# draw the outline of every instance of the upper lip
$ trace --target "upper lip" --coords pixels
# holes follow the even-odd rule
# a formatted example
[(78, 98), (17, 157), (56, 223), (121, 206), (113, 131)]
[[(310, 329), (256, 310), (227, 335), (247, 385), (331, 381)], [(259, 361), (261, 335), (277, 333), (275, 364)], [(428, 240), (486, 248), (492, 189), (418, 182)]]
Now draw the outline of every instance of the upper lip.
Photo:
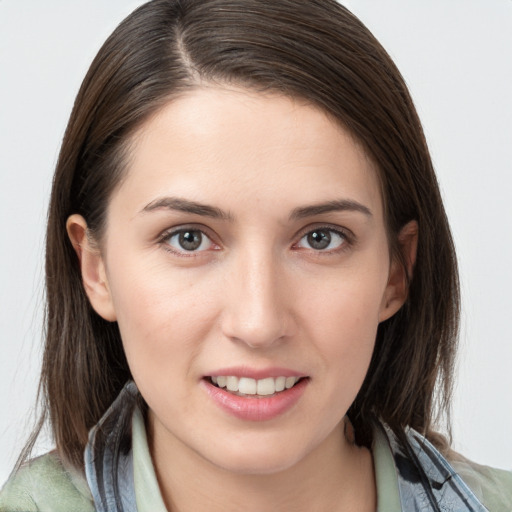
[(306, 377), (307, 375), (302, 372), (293, 369), (281, 367), (270, 367), (259, 369), (252, 368), (244, 366), (238, 366), (236, 367), (228, 367), (215, 370), (208, 374), (207, 377), (229, 376), (244, 377), (258, 380), (266, 378), (289, 377)]

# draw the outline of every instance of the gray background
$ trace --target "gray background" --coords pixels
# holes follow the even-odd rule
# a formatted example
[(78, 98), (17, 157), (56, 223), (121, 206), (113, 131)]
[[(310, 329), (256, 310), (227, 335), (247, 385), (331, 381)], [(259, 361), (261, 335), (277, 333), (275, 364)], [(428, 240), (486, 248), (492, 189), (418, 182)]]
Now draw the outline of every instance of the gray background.
[[(463, 297), (463, 325), (453, 417), (456, 448), (470, 458), (485, 464), (512, 469), (512, 329), (511, 325), (512, 289), (512, 96), (512, 0), (353, 0), (345, 3), (365, 22), (389, 51), (408, 82), (426, 130), (456, 241), (460, 262)], [(102, 43), (120, 20), (142, 1), (128, 0), (0, 0), (0, 438), (0, 484), (6, 479), (30, 426), (40, 358), (44, 225), (51, 178), (64, 129), (76, 92), (89, 64)], [(41, 442), (39, 450), (45, 450), (49, 443)]]

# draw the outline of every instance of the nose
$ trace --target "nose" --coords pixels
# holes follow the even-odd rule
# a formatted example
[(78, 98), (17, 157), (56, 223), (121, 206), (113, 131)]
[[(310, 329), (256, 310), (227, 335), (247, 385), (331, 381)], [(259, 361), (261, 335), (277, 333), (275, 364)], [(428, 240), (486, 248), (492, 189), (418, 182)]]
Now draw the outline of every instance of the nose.
[(286, 285), (286, 280), (283, 270), (271, 251), (257, 253), (253, 251), (239, 256), (228, 272), (224, 298), (224, 308), (222, 316), (222, 326), (223, 334), (229, 338), (243, 343), (252, 348), (262, 348), (269, 347), (291, 335), (292, 329), (292, 323), (290, 291)]

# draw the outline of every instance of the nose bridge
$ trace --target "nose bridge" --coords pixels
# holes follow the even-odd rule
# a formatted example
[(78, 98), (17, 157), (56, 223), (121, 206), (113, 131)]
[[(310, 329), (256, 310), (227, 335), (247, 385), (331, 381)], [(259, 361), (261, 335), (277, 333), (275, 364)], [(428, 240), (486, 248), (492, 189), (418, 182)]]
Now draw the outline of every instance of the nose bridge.
[(258, 347), (269, 346), (287, 334), (287, 305), (283, 299), (285, 290), (281, 288), (283, 284), (283, 274), (279, 258), (275, 254), (271, 247), (253, 247), (240, 252), (232, 263), (228, 279), (228, 292), (225, 304), (224, 319), (224, 334), (233, 339), (237, 339), (254, 348)]

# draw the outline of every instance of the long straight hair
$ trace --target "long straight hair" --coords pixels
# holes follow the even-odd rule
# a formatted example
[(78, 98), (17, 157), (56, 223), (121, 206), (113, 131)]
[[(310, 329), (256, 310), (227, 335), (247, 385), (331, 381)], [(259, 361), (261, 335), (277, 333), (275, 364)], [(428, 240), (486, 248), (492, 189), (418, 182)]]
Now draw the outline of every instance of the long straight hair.
[[(349, 412), (359, 444), (370, 445), (374, 421), (379, 418), (387, 423), (400, 438), (408, 425), (430, 437), (435, 410), (448, 412), (459, 315), (458, 275), (453, 243), (423, 131), (406, 86), (394, 63), (370, 32), (353, 14), (333, 0), (153, 0), (137, 9), (121, 23), (100, 49), (81, 86), (67, 127), (55, 173), (49, 210), (46, 246), (46, 337), (40, 386), (40, 393), (61, 458), (80, 468), (88, 433), (131, 377), (116, 323), (106, 322), (94, 312), (84, 291), (78, 261), (66, 233), (66, 219), (75, 212), (85, 217), (93, 237), (101, 244), (109, 199), (122, 178), (129, 153), (129, 139), (136, 129), (165, 103), (205, 83), (227, 84), (304, 99), (333, 117), (361, 143), (379, 170), (390, 249), (400, 258), (397, 235), (403, 225), (414, 218), (419, 224), (418, 256), (406, 303), (398, 313), (379, 326), (374, 354), (364, 383)], [(45, 412), (24, 453), (28, 453), (46, 417)]]

